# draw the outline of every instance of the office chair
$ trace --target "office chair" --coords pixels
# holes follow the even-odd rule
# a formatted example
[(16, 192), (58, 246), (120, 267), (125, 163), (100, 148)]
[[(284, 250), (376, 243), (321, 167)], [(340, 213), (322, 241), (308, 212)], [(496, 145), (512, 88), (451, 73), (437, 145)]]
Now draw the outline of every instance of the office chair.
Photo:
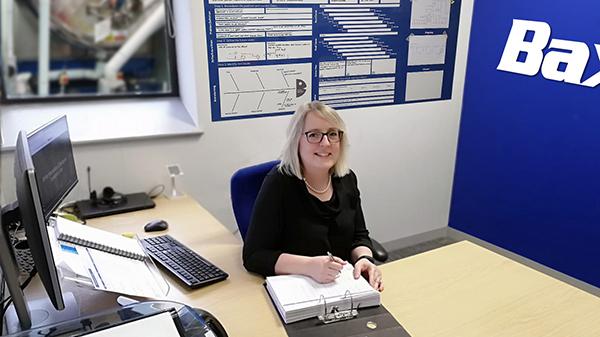
[[(256, 198), (261, 187), (264, 179), (269, 171), (281, 161), (275, 160), (239, 169), (232, 175), (230, 187), (232, 206), (234, 214), (241, 237), (244, 241), (250, 223), (252, 212)], [(388, 253), (380, 243), (371, 238), (373, 249), (373, 255), (374, 259), (380, 262), (385, 262), (388, 258)]]

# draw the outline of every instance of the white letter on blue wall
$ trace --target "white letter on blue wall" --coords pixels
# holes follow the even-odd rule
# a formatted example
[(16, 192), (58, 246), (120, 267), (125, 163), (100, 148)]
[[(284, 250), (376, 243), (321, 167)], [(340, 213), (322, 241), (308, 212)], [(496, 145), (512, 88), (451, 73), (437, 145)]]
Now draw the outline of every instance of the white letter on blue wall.
[[(552, 39), (549, 48), (561, 49), (566, 51), (551, 51), (546, 54), (542, 67), (542, 75), (547, 79), (558, 81), (562, 81), (573, 84), (581, 85), (581, 80), (588, 62), (590, 54), (589, 49), (585, 43), (581, 42), (556, 39)], [(558, 66), (562, 63), (567, 65), (564, 71), (560, 71)]]
[[(600, 71), (593, 76), (587, 79), (582, 85), (589, 87), (595, 87), (599, 85), (600, 85)], [(597, 55), (600, 61), (600, 45), (596, 44), (595, 43), (595, 47)]]
[[(548, 24), (544, 22), (521, 20), (514, 19), (512, 26), (501, 60), (497, 68), (498, 70), (522, 74), (532, 76), (536, 75), (539, 71), (544, 58), (543, 50), (547, 45), (550, 38), (551, 28)], [(528, 30), (533, 32), (533, 37), (531, 41), (525, 41)], [(519, 62), (519, 56), (521, 52), (526, 53), (526, 57), (523, 62)]]

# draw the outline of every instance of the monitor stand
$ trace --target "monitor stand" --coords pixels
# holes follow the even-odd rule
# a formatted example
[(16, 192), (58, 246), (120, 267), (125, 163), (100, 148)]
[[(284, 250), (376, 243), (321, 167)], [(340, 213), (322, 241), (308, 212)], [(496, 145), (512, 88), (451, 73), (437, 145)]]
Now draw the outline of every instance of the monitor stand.
[[(58, 311), (54, 308), (49, 299), (46, 297), (34, 300), (28, 302), (32, 324), (31, 328), (39, 327), (72, 319), (80, 316), (80, 309), (72, 292), (67, 292), (63, 294), (65, 306), (64, 310)], [(11, 305), (8, 309), (5, 316), (7, 333), (10, 334), (22, 331), (19, 320), (13, 305)]]

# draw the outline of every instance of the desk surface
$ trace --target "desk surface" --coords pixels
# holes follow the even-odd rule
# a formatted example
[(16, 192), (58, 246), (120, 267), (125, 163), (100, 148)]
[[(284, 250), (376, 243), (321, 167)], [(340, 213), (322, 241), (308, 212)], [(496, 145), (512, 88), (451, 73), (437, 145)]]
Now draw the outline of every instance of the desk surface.
[[(382, 294), (382, 302), (413, 337), (437, 336), (485, 337), (494, 336), (557, 336), (600, 337), (600, 298), (594, 296), (467, 241), (455, 244), (386, 264), (381, 266), (387, 287)], [(230, 277), (225, 281), (195, 290), (189, 290), (169, 276), (165, 276), (172, 286), (168, 298), (210, 311), (222, 322), (230, 336), (286, 336), (284, 328), (262, 284), (263, 278), (247, 273), (241, 263), (241, 240), (230, 232), (209, 213), (189, 197), (174, 200), (157, 199), (157, 208), (91, 220), (90, 225), (116, 233), (131, 231), (146, 237), (153, 234), (143, 232), (143, 224), (152, 219), (165, 219), (170, 225), (168, 233), (229, 273)], [(90, 306), (96, 301), (87, 301), (82, 306)]]

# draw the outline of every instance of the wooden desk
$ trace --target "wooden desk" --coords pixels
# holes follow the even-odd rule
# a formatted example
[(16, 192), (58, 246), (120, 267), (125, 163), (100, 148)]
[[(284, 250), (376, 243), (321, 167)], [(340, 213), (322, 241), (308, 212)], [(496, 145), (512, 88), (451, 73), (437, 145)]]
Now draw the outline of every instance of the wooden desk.
[(393, 262), (382, 266), (386, 287), (382, 295), (382, 301), (386, 307), (413, 337), (433, 336), (440, 337), (489, 337), (493, 336), (520, 337), (549, 336), (558, 337), (600, 337), (600, 298), (467, 241), (463, 241), (451, 245)]
[[(386, 289), (382, 294), (382, 302), (413, 337), (489, 337), (493, 336), (520, 337), (552, 336), (561, 337), (600, 337), (600, 299), (596, 297), (469, 242), (464, 241), (452, 245), (386, 264), (381, 267), (385, 277)], [(166, 277), (172, 286), (168, 298), (210, 311), (223, 323), (230, 336), (286, 336), (283, 326), (262, 285), (263, 279), (246, 272), (241, 263), (241, 240), (232, 234), (211, 215), (194, 201), (188, 198), (174, 200), (158, 199), (155, 209), (113, 216), (90, 221), (91, 225), (113, 232), (131, 231), (147, 237), (142, 228), (147, 221), (159, 218), (170, 223), (168, 233), (225, 270), (231, 276), (225, 281), (192, 291), (180, 286), (172, 277)], [(99, 304), (91, 299), (82, 305), (93, 308)]]
[[(286, 336), (285, 330), (263, 286), (264, 278), (246, 272), (242, 264), (242, 240), (227, 229), (207, 211), (191, 198), (186, 197), (178, 199), (170, 200), (162, 198), (156, 200), (157, 207), (153, 209), (89, 220), (90, 225), (109, 231), (117, 233), (128, 231), (137, 233), (142, 237), (169, 234), (227, 272), (230, 276), (227, 280), (194, 290), (190, 290), (184, 286), (180, 285), (176, 279), (164, 272), (165, 277), (172, 286), (167, 298), (209, 311), (219, 319), (231, 337), (238, 336)], [(169, 230), (162, 232), (144, 233), (143, 225), (152, 219), (165, 219), (169, 224)]]

